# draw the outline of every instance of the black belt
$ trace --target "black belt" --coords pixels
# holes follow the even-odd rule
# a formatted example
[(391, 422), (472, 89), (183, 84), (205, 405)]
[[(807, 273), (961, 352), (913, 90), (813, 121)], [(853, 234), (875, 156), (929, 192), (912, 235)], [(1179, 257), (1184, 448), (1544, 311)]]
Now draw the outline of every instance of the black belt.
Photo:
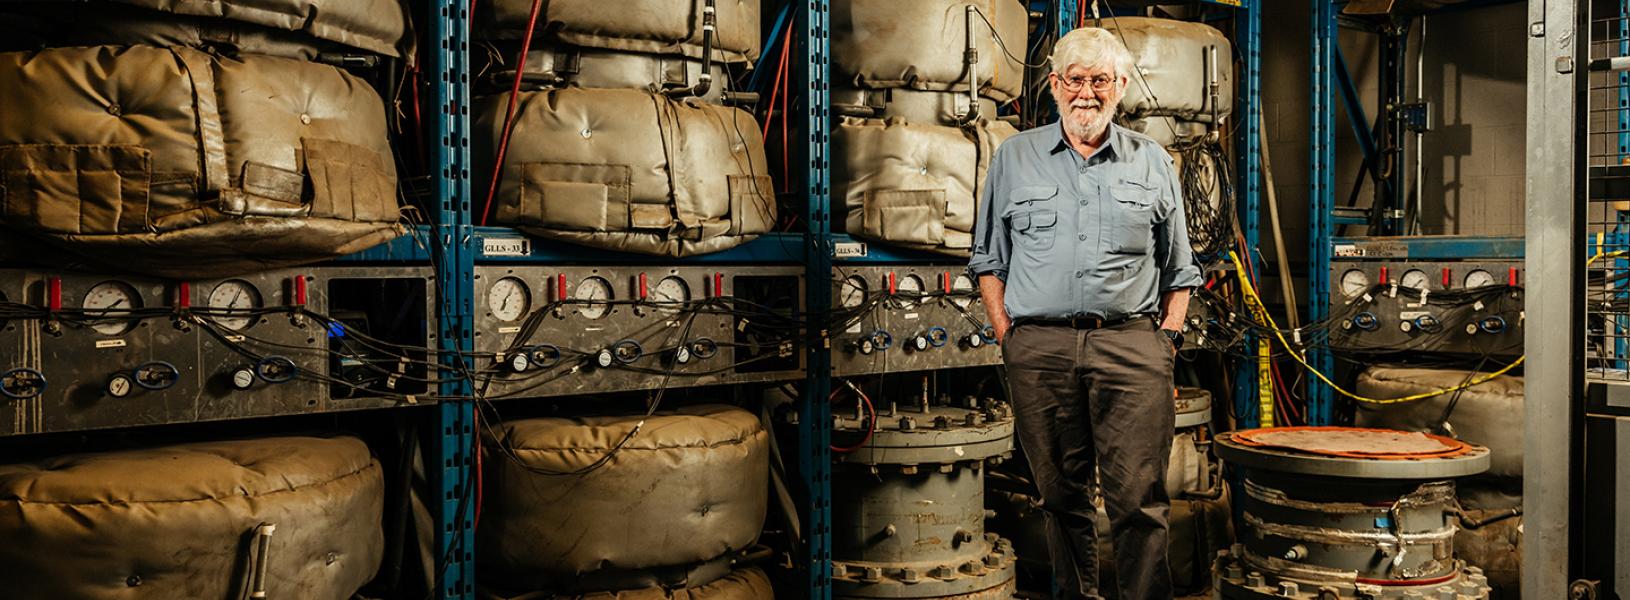
[(1114, 319), (1106, 319), (1091, 316), (1068, 318), (1037, 318), (1029, 317), (1019, 318), (1014, 321), (1014, 326), (1033, 325), (1064, 327), (1082, 330), (1091, 330), (1109, 328), (1115, 328), (1140, 321), (1153, 325), (1153, 316), (1144, 314), (1136, 314)]

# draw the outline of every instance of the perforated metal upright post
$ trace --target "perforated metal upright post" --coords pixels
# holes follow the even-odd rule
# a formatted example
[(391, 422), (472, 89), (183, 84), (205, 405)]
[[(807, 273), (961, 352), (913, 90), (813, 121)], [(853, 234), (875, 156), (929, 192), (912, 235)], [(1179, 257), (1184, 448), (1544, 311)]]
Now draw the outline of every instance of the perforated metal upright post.
[(830, 107), (829, 88), (829, 8), (825, 0), (809, 0), (800, 15), (805, 49), (803, 69), (806, 96), (805, 111), (807, 172), (806, 177), (806, 300), (809, 328), (806, 346), (807, 373), (799, 413), (799, 470), (803, 478), (806, 542), (801, 564), (810, 600), (831, 599), (831, 482), (832, 460), (830, 449), (832, 414), (827, 398), (831, 390), (831, 362), (828, 332), (825, 325), (831, 306), (830, 278), (832, 273), (833, 249), (830, 215), (829, 154)]
[[(1331, 98), (1335, 45), (1338, 37), (1334, 0), (1312, 0), (1312, 33), (1310, 141), (1310, 180), (1308, 286), (1308, 323), (1318, 323), (1327, 317), (1329, 300), (1329, 271), (1332, 251), (1334, 190), (1334, 122)], [(1329, 425), (1334, 423), (1334, 393), (1329, 386), (1315, 381), (1310, 383), (1307, 392), (1307, 423), (1311, 425)], [(1332, 373), (1334, 364), (1333, 355), (1325, 348), (1314, 348), (1308, 352), (1309, 363), (1321, 372)]]
[[(1262, 188), (1259, 98), (1261, 79), (1260, 37), (1261, 31), (1261, 1), (1253, 0), (1242, 7), (1243, 12), (1236, 21), (1235, 43), (1243, 60), (1243, 75), (1238, 99), (1236, 117), (1241, 119), (1237, 142), (1238, 154), (1239, 194), (1238, 218), (1247, 248), (1256, 248), (1260, 239), (1260, 213)], [(1238, 425), (1243, 428), (1257, 427), (1259, 420), (1254, 413), (1258, 391), (1254, 361), (1242, 360), (1236, 370), (1234, 395), (1235, 413), (1240, 416)], [(1257, 343), (1255, 336), (1248, 336), (1244, 348), (1255, 348)], [(1241, 259), (1255, 261), (1254, 253)]]
[[(433, 92), (437, 107), (435, 129), (437, 143), (433, 147), (433, 176), (438, 206), (433, 233), (433, 256), (437, 270), (438, 344), (440, 364), (467, 373), (464, 357), (472, 350), (473, 238), (470, 223), (468, 61), (469, 3), (461, 0), (437, 0), (430, 3), (432, 13), (429, 17), (429, 72), (434, 75)], [(436, 519), (433, 544), (437, 559), (434, 596), (439, 599), (469, 599), (474, 597), (473, 547), (473, 479), (474, 403), (467, 400), (444, 400), (437, 406), (436, 442), (433, 446), (435, 461), (429, 469), (438, 502), (433, 509)], [(444, 398), (469, 398), (473, 390), (468, 378), (449, 378), (438, 390)]]

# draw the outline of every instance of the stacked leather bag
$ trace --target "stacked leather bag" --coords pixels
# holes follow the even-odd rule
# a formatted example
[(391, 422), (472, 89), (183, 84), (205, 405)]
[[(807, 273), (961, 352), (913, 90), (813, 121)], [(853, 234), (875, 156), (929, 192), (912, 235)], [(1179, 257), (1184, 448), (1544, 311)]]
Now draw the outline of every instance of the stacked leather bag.
[[(776, 219), (776, 205), (758, 122), (750, 113), (724, 104), (733, 97), (727, 68), (752, 61), (761, 52), (759, 0), (554, 0), (538, 3), (541, 12), (532, 20), (532, 0), (495, 0), (487, 4), (479, 30), (496, 57), (476, 83), (492, 92), (473, 103), (478, 222), (513, 226), (532, 235), (600, 248), (654, 255), (686, 256), (726, 250), (768, 232)], [(535, 33), (523, 64), (519, 59), (530, 21)]]
[(857, 238), (956, 256), (967, 256), (971, 250), (976, 206), (996, 146), (1018, 130), (995, 117), (997, 105), (1015, 99), (1023, 89), (1023, 65), (1014, 58), (1026, 49), (1027, 11), (1017, 0), (920, 0), (906, 3), (883, 0), (838, 0), (832, 3), (833, 109), (841, 117), (833, 129), (833, 199), (842, 198), (844, 211), (833, 211), (843, 230)]
[(0, 227), (72, 252), (79, 262), (164, 276), (212, 277), (316, 261), (365, 249), (400, 235), (395, 163), (390, 149), (383, 99), (365, 81), (332, 64), (400, 57), (408, 21), (400, 0), (217, 0), (205, 3), (164, 0), (103, 0), (95, 2), (23, 2), (0, 7), (0, 66)]
[(651, 415), (521, 419), (500, 423), (486, 442), (485, 498), (477, 538), (478, 572), (483, 596), (490, 599), (701, 600), (766, 600), (774, 596), (763, 570), (742, 564), (743, 553), (756, 544), (767, 512), (769, 477), (769, 435), (754, 413), (732, 406), (701, 405)]
[(25, 600), (154, 600), (247, 598), (298, 598), (304, 600), (347, 600), (376, 575), (385, 553), (382, 520), (385, 490), (383, 468), (360, 439), (349, 437), (287, 437), (190, 443), (162, 447), (60, 456), (33, 462), (0, 465), (0, 555), (0, 586), (6, 598)]

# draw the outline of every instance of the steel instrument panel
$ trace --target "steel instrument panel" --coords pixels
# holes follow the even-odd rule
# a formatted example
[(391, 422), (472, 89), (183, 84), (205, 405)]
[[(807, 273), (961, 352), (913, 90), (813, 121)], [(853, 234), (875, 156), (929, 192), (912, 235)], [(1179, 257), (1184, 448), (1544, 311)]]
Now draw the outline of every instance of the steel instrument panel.
[[(1338, 260), (1333, 262), (1330, 273), (1330, 313), (1335, 320), (1329, 327), (1329, 345), (1335, 350), (1369, 352), (1424, 352), (1506, 356), (1520, 355), (1523, 351), (1523, 265), (1521, 261), (1412, 261)], [(1445, 303), (1440, 300), (1455, 295), (1464, 296), (1480, 289), (1501, 290), (1468, 302)], [(1420, 291), (1425, 291), (1426, 301), (1422, 303)]]
[(479, 379), (476, 393), (488, 399), (544, 397), (755, 382), (789, 381), (804, 378), (804, 352), (802, 346), (803, 268), (798, 266), (477, 266), (475, 278), (475, 348)]
[(427, 267), (308, 267), (270, 271), (233, 278), (184, 281), (24, 269), (0, 269), (0, 299), (7, 315), (0, 318), (0, 424), (0, 436), (375, 408), (425, 401), (424, 347), (434, 344), (434, 275)]
[(974, 282), (960, 267), (887, 265), (835, 268), (832, 284), (834, 313), (829, 326), (832, 339), (832, 359), (835, 376), (924, 371), (1000, 364), (1002, 359), (993, 329), (986, 324), (985, 312)]

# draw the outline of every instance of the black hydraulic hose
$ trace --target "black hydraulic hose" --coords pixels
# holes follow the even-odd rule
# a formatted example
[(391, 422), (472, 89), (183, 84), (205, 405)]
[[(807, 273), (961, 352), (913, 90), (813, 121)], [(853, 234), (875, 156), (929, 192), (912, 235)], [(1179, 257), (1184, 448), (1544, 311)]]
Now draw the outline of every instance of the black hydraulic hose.
[(704, 96), (711, 90), (712, 76), (712, 58), (716, 27), (716, 17), (715, 0), (706, 0), (703, 12), (703, 43), (701, 72), (695, 85), (668, 91), (667, 94), (672, 97), (679, 97)]

